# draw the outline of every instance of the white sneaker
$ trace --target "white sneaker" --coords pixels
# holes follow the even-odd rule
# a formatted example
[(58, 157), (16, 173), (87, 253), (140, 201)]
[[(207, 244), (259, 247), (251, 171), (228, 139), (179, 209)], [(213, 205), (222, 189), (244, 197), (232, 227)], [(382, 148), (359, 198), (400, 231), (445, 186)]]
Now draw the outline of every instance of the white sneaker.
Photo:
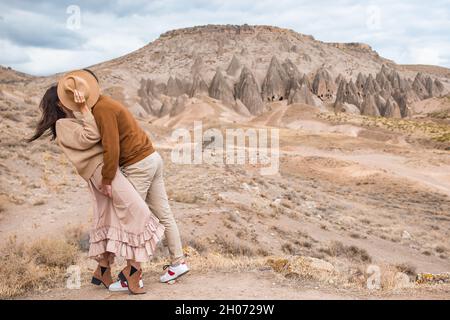
[(160, 277), (160, 282), (165, 283), (174, 280), (181, 276), (185, 274), (189, 271), (189, 269), (186, 263), (184, 262), (182, 263), (181, 263), (176, 266), (168, 265), (164, 266), (163, 270), (167, 269), (166, 273)]
[[(128, 291), (128, 286), (127, 281), (118, 280), (110, 285), (108, 289), (109, 289), (109, 291), (115, 292)], [(139, 281), (139, 286), (142, 288), (144, 285), (143, 281), (141, 278)]]

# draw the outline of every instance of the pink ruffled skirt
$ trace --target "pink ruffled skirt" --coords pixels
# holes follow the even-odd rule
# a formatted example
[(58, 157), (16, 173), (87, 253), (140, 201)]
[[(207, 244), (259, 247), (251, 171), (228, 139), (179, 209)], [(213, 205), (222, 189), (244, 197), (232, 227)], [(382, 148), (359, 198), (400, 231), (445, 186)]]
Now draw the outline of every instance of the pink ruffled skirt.
[(102, 178), (101, 172), (103, 165), (100, 165), (96, 170), (88, 182), (89, 187), (93, 202), (93, 227), (90, 233), (90, 243), (89, 256), (97, 260), (101, 258), (103, 254), (108, 252), (121, 257), (139, 262), (145, 262), (149, 260), (154, 253), (158, 242), (162, 239), (164, 232), (164, 227), (152, 213), (145, 202), (139, 195), (132, 185), (123, 175), (119, 168), (112, 183), (112, 198), (106, 197), (99, 189)]

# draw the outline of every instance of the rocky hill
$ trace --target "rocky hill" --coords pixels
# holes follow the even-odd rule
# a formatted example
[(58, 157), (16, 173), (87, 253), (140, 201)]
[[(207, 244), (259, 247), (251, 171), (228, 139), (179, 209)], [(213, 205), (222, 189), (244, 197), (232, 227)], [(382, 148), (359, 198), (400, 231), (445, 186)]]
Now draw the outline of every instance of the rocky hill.
[[(251, 116), (259, 115), (270, 109), (270, 102), (283, 101), (288, 104), (303, 103), (322, 109), (336, 109), (340, 111), (366, 115), (393, 117), (407, 117), (415, 114), (414, 106), (416, 102), (446, 94), (450, 88), (450, 70), (438, 67), (416, 66), (402, 66), (381, 57), (369, 45), (356, 43), (327, 43), (316, 40), (311, 36), (300, 34), (291, 30), (268, 26), (207, 25), (166, 32), (157, 39), (139, 50), (122, 57), (91, 67), (100, 77), (105, 92), (126, 103), (136, 115), (157, 117), (178, 115), (194, 97), (201, 100), (206, 96), (219, 100), (226, 106), (242, 115)], [(34, 81), (40, 91), (56, 80), (56, 76), (39, 78)]]

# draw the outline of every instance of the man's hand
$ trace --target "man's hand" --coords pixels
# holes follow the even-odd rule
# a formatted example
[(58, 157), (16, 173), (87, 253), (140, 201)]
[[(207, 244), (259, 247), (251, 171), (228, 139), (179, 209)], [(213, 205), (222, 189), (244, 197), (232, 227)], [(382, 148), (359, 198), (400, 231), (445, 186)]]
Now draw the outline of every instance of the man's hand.
[(110, 198), (112, 198), (112, 189), (111, 185), (102, 184), (99, 186), (99, 190), (106, 196)]

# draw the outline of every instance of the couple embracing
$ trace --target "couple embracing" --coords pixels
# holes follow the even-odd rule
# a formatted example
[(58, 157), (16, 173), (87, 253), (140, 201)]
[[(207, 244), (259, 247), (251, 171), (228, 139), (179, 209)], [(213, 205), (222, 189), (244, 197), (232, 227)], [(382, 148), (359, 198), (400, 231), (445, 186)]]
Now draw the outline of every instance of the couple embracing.
[[(102, 284), (111, 291), (128, 291), (133, 294), (145, 293), (142, 277), (141, 263), (148, 261), (153, 256), (157, 245), (164, 235), (171, 257), (171, 264), (165, 267), (165, 272), (160, 279), (161, 283), (173, 280), (189, 271), (183, 252), (178, 228), (168, 202), (163, 176), (163, 160), (148, 137), (131, 114), (123, 105), (109, 97), (101, 94), (97, 78), (93, 72), (87, 69), (82, 69), (65, 74), (58, 83), (47, 90), (40, 103), (42, 116), (37, 125), (35, 135), (28, 140), (34, 141), (49, 131), (80, 176), (87, 182), (93, 203), (93, 227), (90, 232), (90, 241), (89, 256), (97, 261), (98, 265), (92, 277), (92, 283), (98, 285)], [(111, 266), (116, 256), (126, 258), (127, 266), (118, 274), (118, 280), (114, 282), (111, 270)]]

